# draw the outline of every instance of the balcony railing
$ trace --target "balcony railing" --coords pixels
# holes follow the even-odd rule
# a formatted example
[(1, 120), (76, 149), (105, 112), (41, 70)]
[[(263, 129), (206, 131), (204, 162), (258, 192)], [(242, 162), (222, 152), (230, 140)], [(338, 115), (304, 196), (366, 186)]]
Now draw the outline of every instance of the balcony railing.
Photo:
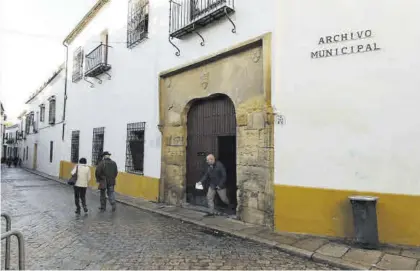
[(104, 44), (101, 43), (100, 45), (95, 48), (89, 53), (86, 55), (85, 70), (85, 76), (88, 77), (96, 77), (101, 74), (105, 73), (111, 69), (111, 67), (108, 63), (108, 45)]
[(234, 0), (170, 0), (170, 23), (169, 27), (170, 37), (175, 38), (181, 38), (181, 37), (197, 30), (197, 28), (202, 27), (220, 18), (225, 16), (232, 22), (228, 15), (234, 12)]

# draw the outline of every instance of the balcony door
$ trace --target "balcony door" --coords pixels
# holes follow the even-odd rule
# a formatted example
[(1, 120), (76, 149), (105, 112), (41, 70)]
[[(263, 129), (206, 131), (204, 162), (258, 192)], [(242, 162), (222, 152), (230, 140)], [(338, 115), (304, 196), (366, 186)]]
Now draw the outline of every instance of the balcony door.
[(102, 49), (102, 55), (103, 63), (106, 64), (108, 63), (108, 46), (109, 38), (108, 31), (106, 30), (101, 33), (101, 43), (104, 45)]

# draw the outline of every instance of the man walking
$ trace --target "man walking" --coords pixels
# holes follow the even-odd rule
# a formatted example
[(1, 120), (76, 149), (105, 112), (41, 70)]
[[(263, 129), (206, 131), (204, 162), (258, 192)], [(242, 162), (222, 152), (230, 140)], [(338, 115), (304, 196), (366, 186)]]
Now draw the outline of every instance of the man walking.
[(215, 213), (214, 208), (214, 199), (217, 193), (222, 201), (229, 206), (229, 209), (232, 209), (232, 207), (227, 196), (226, 189), (226, 172), (225, 168), (221, 162), (215, 160), (214, 154), (209, 154), (206, 159), (208, 166), (206, 171), (204, 175), (200, 180), (199, 184), (205, 184), (209, 186), (208, 190), (207, 197), (208, 206), (210, 210), (208, 216), (214, 216)]
[(109, 152), (105, 152), (102, 154), (103, 158), (102, 161), (98, 165), (95, 172), (96, 179), (99, 184), (98, 188), (100, 191), (100, 206), (99, 210), (103, 213), (106, 209), (106, 193), (110, 203), (112, 207), (112, 211), (115, 212), (116, 210), (116, 205), (114, 188), (116, 183), (116, 178), (118, 174), (118, 169), (116, 163), (110, 159), (111, 154)]

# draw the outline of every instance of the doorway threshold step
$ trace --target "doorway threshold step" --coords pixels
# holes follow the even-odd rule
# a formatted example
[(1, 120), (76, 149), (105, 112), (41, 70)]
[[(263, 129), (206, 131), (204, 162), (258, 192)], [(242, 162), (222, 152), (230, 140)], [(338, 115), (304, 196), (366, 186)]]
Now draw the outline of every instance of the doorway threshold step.
[(202, 212), (187, 209), (180, 207), (170, 206), (172, 207), (166, 207), (162, 209), (163, 211), (176, 214), (187, 218), (198, 220), (202, 220), (205, 214), (206, 213)]

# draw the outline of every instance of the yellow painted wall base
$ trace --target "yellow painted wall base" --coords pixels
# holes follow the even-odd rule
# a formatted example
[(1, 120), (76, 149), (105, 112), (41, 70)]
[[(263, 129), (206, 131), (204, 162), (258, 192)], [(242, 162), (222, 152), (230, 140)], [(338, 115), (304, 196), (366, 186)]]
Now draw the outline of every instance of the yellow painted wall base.
[[(134, 197), (144, 198), (144, 199), (157, 202), (159, 193), (159, 179), (155, 178), (120, 172), (117, 178), (117, 182), (116, 184), (115, 191), (123, 195)], [(74, 167), (75, 164), (67, 161), (60, 161), (60, 179), (68, 180), (71, 176), (71, 171)], [(95, 168), (90, 166), (92, 178), (89, 184), (90, 187), (97, 187), (97, 185), (94, 172), (95, 172)]]
[(379, 196), (377, 207), (378, 227), (380, 242), (384, 243), (420, 246), (420, 196), (374, 193), (339, 190), (276, 185), (275, 188), (275, 226), (276, 230), (280, 231), (339, 237), (354, 237), (354, 229), (352, 215), (352, 209), (348, 197), (354, 195), (364, 195)]

